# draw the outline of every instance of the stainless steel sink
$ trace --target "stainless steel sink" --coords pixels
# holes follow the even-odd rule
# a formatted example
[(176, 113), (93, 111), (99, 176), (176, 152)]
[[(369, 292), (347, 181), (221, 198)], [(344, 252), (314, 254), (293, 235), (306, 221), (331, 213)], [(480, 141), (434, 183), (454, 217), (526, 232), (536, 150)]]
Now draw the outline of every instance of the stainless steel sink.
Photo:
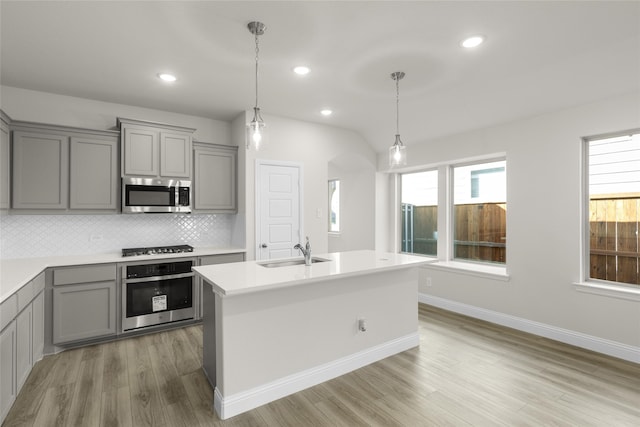
[[(274, 261), (258, 262), (257, 264), (264, 267), (269, 268), (273, 268), (289, 266), (300, 265), (304, 265), (305, 263), (304, 259), (303, 259), (273, 260)], [(326, 262), (331, 261), (328, 259), (320, 258), (316, 257), (312, 257), (310, 262), (315, 263)]]

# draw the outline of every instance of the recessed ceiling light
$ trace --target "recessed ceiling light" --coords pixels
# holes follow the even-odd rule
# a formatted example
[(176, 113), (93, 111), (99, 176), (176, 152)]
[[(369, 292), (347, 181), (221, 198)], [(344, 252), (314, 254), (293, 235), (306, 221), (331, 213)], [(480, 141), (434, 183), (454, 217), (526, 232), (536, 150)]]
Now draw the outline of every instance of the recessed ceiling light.
[(301, 75), (305, 75), (309, 73), (310, 71), (310, 69), (308, 67), (304, 66), (296, 66), (293, 70), (296, 74)]
[(328, 109), (324, 109), (319, 112), (324, 116), (330, 116), (332, 114), (332, 110)]
[(166, 82), (175, 82), (177, 79), (174, 75), (166, 73), (161, 73), (157, 75), (160, 79)]
[(465, 47), (466, 48), (473, 48), (478, 46), (484, 42), (485, 38), (482, 36), (477, 35), (477, 36), (468, 37), (461, 42), (461, 46)]

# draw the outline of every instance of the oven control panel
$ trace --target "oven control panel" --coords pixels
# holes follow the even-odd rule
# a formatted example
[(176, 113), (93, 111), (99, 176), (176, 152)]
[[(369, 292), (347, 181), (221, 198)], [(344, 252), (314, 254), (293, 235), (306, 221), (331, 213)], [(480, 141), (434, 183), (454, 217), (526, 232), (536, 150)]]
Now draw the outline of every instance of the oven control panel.
[(179, 261), (177, 262), (172, 262), (152, 264), (131, 265), (126, 267), (126, 279), (164, 276), (180, 274), (191, 273), (191, 269), (193, 265), (193, 261)]

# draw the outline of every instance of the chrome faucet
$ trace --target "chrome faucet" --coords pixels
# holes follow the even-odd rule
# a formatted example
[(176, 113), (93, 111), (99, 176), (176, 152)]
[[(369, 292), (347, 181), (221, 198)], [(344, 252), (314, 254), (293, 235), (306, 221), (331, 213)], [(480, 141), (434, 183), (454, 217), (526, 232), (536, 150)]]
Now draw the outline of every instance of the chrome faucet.
[(306, 240), (305, 248), (304, 249), (300, 243), (299, 243), (294, 246), (294, 249), (299, 249), (302, 253), (304, 256), (305, 261), (305, 265), (309, 266), (312, 264), (311, 259), (311, 248), (308, 236), (307, 235)]

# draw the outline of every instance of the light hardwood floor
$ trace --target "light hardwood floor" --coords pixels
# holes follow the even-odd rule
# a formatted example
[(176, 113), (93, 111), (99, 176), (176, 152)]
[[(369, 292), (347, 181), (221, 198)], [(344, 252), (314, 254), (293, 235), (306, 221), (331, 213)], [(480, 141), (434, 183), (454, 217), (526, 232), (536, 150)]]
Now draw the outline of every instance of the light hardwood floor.
[(419, 304), (421, 346), (222, 422), (212, 411), (212, 391), (201, 370), (202, 328), (196, 326), (72, 350), (46, 357), (35, 366), (3, 426), (374, 426), (519, 426), (523, 425), (598, 426), (640, 426), (640, 366), (538, 337)]

